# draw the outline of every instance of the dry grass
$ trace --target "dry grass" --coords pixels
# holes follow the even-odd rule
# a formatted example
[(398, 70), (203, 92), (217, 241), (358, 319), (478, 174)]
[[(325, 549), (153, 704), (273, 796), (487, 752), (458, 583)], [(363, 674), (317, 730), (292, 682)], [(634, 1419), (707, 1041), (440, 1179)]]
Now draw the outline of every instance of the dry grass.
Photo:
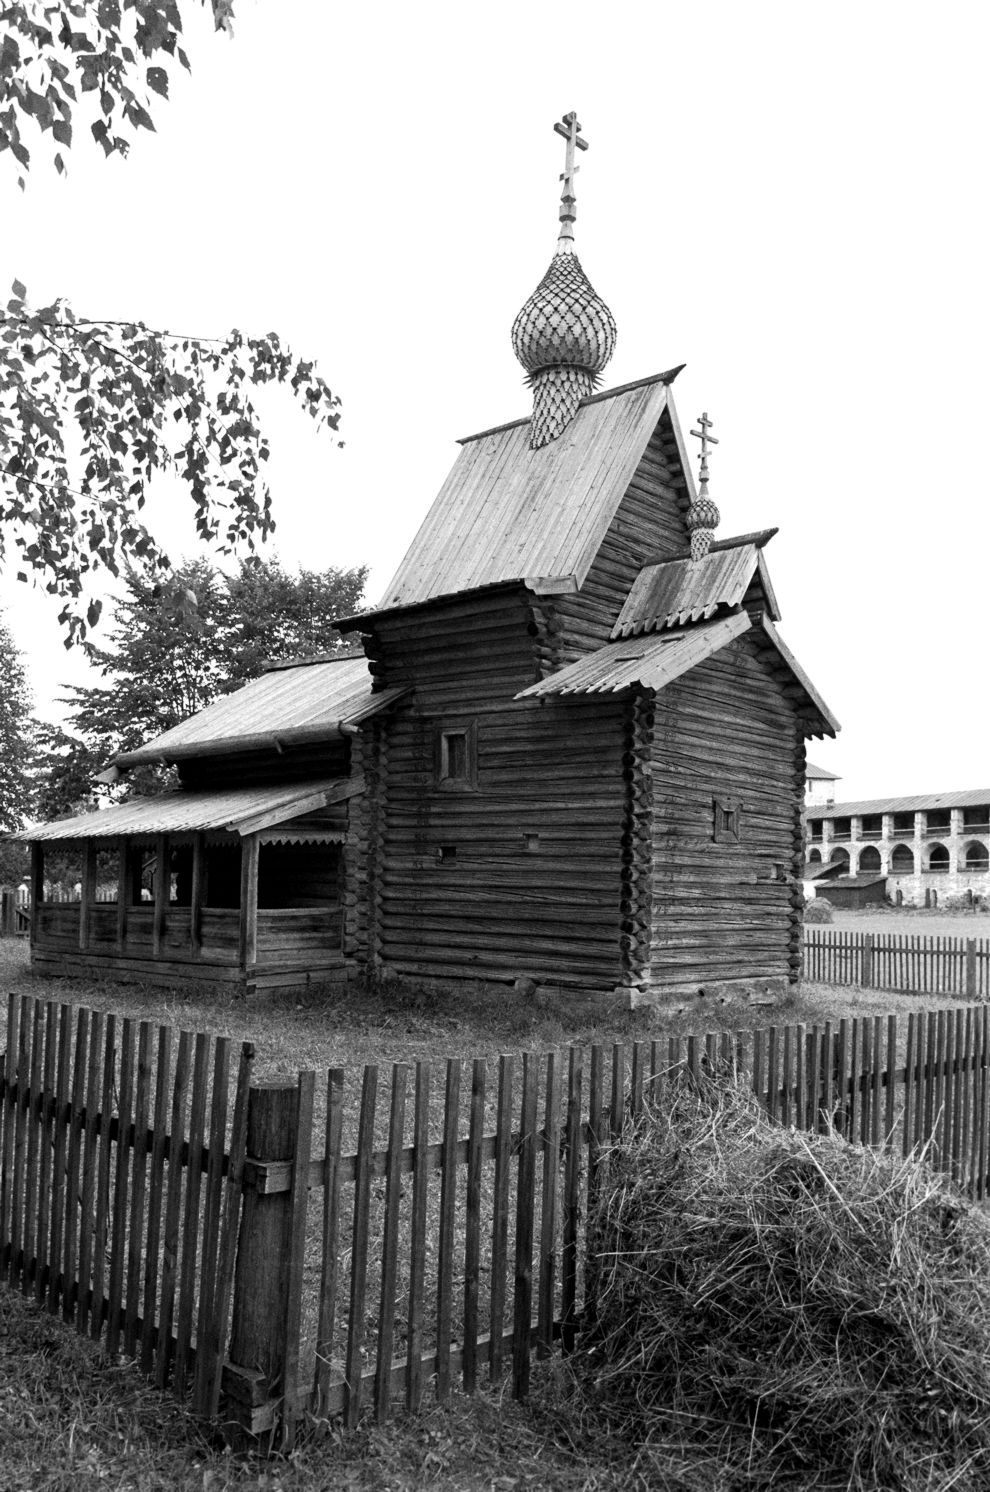
[(586, 1394), (662, 1460), (675, 1448), (684, 1461), (706, 1466), (712, 1491), (781, 1488), (978, 1492), (990, 1485), (990, 1222), (924, 1165), (860, 1149), (837, 1138), (784, 1131), (770, 1122), (745, 1087), (715, 1079), (694, 1087), (681, 1078), (667, 1086), (653, 1110), (610, 1151), (597, 1214), (597, 1324), (577, 1360)]

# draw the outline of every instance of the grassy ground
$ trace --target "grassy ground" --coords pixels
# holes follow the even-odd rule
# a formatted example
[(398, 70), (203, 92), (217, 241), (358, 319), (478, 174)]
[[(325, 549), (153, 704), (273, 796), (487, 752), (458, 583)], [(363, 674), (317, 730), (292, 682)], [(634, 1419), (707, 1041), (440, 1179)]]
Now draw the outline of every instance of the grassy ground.
[[(607, 1427), (582, 1419), (576, 1427), (560, 1409), (560, 1368), (537, 1367), (535, 1399), (528, 1409), (488, 1392), (380, 1429), (368, 1426), (346, 1440), (334, 1429), (322, 1442), (305, 1444), (289, 1460), (260, 1463), (237, 1458), (204, 1440), (195, 1425), (171, 1399), (147, 1388), (129, 1365), (109, 1362), (67, 1327), (0, 1287), (0, 1488), (14, 1492), (88, 1492), (88, 1488), (211, 1492), (253, 1487), (273, 1492), (310, 1492), (325, 1488), (525, 1489), (707, 1488), (652, 1453), (648, 1472), (638, 1469), (636, 1447), (611, 1438)], [(916, 997), (811, 985), (777, 1008), (698, 1003), (681, 1013), (633, 1012), (600, 1021), (574, 1019), (506, 998), (469, 1004), (428, 990), (247, 1004), (211, 991), (180, 997), (150, 988), (33, 978), (23, 942), (0, 942), (0, 990), (81, 1004), (140, 1019), (255, 1041), (257, 1075), (292, 1077), (300, 1069), (497, 1054), (501, 1052), (652, 1037), (917, 1009)], [(0, 1007), (0, 1052), (6, 1045), (6, 1000)]]
[(836, 930), (890, 934), (897, 936), (934, 936), (960, 938), (990, 938), (990, 910), (949, 912), (938, 910), (877, 908), (859, 911), (836, 909), (832, 926)]
[(637, 1467), (637, 1447), (612, 1435), (607, 1424), (561, 1415), (560, 1366), (537, 1367), (535, 1393), (527, 1407), (487, 1391), (379, 1428), (368, 1423), (349, 1437), (334, 1429), (319, 1442), (310, 1434), (288, 1458), (240, 1457), (205, 1437), (176, 1401), (145, 1385), (130, 1364), (110, 1362), (66, 1325), (43, 1314), (17, 1294), (0, 1285), (0, 1486), (7, 1492), (230, 1492), (329, 1492), (335, 1489), (386, 1489), (391, 1492), (428, 1488), (443, 1492), (511, 1492), (543, 1488), (563, 1492), (625, 1492), (638, 1488), (691, 1485), (658, 1479), (656, 1453), (648, 1479)]

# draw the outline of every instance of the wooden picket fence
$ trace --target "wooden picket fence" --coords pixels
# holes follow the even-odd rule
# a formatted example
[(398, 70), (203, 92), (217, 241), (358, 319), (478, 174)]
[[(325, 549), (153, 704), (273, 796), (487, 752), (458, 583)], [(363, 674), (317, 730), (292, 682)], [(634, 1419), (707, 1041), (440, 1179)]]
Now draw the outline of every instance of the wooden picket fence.
[(804, 978), (812, 981), (909, 992), (955, 995), (971, 1000), (990, 997), (990, 939), (961, 938), (841, 931), (819, 926), (805, 927)]
[(384, 1421), (398, 1402), (415, 1411), (427, 1396), (508, 1380), (515, 1396), (527, 1394), (532, 1358), (574, 1349), (596, 1288), (590, 1216), (597, 1188), (607, 1183), (609, 1146), (669, 1080), (716, 1070), (745, 1073), (762, 1105), (781, 1122), (908, 1154), (919, 1148), (975, 1200), (987, 1198), (990, 1113), (990, 1005), (761, 1029), (497, 1058), (365, 1068), (362, 1074), (302, 1072), (292, 1084), (251, 1082), (253, 1050), (245, 1045), (235, 1081), (229, 1041), (12, 996), (0, 1087), (0, 1276), (97, 1340), (136, 1359), (155, 1382), (189, 1398), (194, 1409), (258, 1435), (279, 1428), (287, 1445), (302, 1414), (354, 1425), (365, 1408)]

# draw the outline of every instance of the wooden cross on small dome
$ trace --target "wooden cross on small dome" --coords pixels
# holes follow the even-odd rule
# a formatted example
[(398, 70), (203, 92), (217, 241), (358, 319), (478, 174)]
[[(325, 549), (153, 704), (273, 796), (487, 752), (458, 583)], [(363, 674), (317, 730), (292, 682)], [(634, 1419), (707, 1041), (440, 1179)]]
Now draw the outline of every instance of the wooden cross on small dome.
[(554, 123), (553, 129), (566, 140), (565, 170), (559, 178), (563, 184), (559, 216), (561, 225), (559, 235), (560, 241), (573, 241), (573, 224), (576, 219), (576, 204), (574, 177), (578, 169), (574, 157), (575, 148), (586, 151), (589, 145), (580, 135), (580, 125), (575, 111), (564, 115), (561, 121)]
[(690, 536), (691, 558), (695, 561), (702, 560), (709, 553), (714, 531), (720, 520), (719, 510), (708, 493), (708, 448), (720, 442), (709, 433), (714, 423), (704, 411), (698, 418), (699, 429), (692, 429), (690, 434), (701, 441), (701, 457), (699, 475), (699, 492), (687, 510), (686, 522)]

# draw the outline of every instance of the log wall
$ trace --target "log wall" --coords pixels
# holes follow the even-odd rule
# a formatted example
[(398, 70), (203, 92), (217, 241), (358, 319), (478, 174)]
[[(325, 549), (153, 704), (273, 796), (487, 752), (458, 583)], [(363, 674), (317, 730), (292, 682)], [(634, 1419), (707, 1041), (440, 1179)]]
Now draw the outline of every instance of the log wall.
[[(800, 816), (803, 788), (804, 734), (769, 656), (751, 637), (743, 637), (665, 689), (655, 701), (652, 762), (654, 800), (651, 993), (696, 992), (734, 981), (794, 981), (800, 966)], [(715, 839), (714, 799), (739, 801), (739, 843)]]
[[(362, 760), (368, 788), (359, 831), (368, 847), (368, 923), (362, 952), (369, 961), (409, 975), (506, 980), (518, 977), (568, 987), (612, 990), (620, 980), (619, 919), (623, 880), (621, 834), (627, 799), (622, 760), (627, 738), (626, 704), (618, 699), (514, 702), (514, 695), (539, 676), (531, 598), (522, 587), (378, 618), (368, 648), (377, 676), (390, 686), (413, 684), (414, 692), (364, 738)], [(476, 730), (476, 772), (470, 785), (439, 784), (437, 735), (443, 728)], [(357, 942), (359, 919), (351, 906), (348, 923)]]
[(547, 661), (546, 674), (607, 643), (610, 634), (633, 583), (647, 559), (683, 553), (689, 542), (685, 521), (688, 497), (669, 414), (664, 410), (579, 594), (545, 599), (542, 609), (545, 624), (556, 645)]

